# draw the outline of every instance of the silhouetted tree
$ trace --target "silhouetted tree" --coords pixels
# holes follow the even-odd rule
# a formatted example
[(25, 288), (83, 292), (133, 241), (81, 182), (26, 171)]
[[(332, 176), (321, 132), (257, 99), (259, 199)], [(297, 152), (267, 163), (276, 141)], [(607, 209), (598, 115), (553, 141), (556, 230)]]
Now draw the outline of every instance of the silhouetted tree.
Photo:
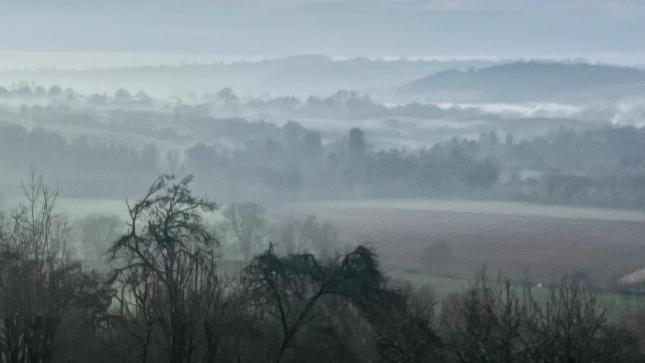
[[(187, 176), (174, 185), (172, 176), (161, 176), (152, 184), (144, 198), (129, 207), (130, 220), (128, 233), (122, 236), (111, 248), (111, 258), (114, 268), (113, 282), (120, 291), (118, 298), (122, 324), (138, 343), (142, 362), (165, 358), (171, 363), (194, 362), (199, 352), (196, 348), (205, 319), (209, 318), (213, 305), (219, 301), (220, 287), (216, 271), (217, 241), (208, 231), (202, 222), (202, 213), (211, 212), (217, 208), (216, 204), (204, 198), (194, 196), (188, 187), (192, 178)], [(156, 351), (151, 350), (157, 341), (161, 342)]]
[[(534, 296), (528, 284), (519, 290), (506, 281), (500, 288), (489, 285), (482, 273), (473, 287), (463, 294), (452, 298), (444, 304), (443, 323), (446, 328), (447, 343), (454, 360), (461, 362), (618, 362), (636, 362), (645, 358), (638, 351), (637, 342), (623, 329), (613, 329), (608, 322), (605, 309), (598, 304), (596, 298), (584, 286), (566, 279), (558, 286), (551, 289), (548, 297), (542, 301)], [(614, 339), (620, 339), (622, 343), (616, 344)]]
[(61, 96), (63, 92), (62, 88), (61, 87), (57, 85), (54, 85), (50, 87), (47, 94), (49, 98), (50, 97), (55, 98)]
[(57, 192), (52, 191), (32, 169), (30, 181), (23, 186), (27, 203), (18, 207), (11, 215), (0, 214), (0, 361), (12, 363), (44, 363), (53, 361), (55, 353), (64, 343), (59, 338), (71, 316), (83, 309), (90, 313), (91, 318), (86, 320), (91, 324), (96, 313), (104, 312), (109, 303), (109, 293), (101, 287), (96, 275), (85, 274), (78, 263), (70, 259), (69, 230), (65, 216), (55, 211)]
[(117, 100), (123, 101), (124, 100), (129, 100), (131, 97), (130, 93), (126, 90), (121, 88), (115, 92), (114, 97)]
[(272, 247), (252, 260), (245, 272), (245, 277), (255, 299), (262, 306), (266, 306), (270, 314), (278, 323), (281, 329), (281, 342), (276, 354), (275, 362), (282, 361), (288, 349), (293, 347), (293, 342), (296, 337), (310, 322), (318, 308), (328, 298), (338, 298), (358, 308), (370, 308), (381, 296), (385, 281), (373, 252), (366, 247), (360, 246), (346, 255), (327, 262), (321, 262), (312, 254), (299, 254), (282, 257), (277, 256)]

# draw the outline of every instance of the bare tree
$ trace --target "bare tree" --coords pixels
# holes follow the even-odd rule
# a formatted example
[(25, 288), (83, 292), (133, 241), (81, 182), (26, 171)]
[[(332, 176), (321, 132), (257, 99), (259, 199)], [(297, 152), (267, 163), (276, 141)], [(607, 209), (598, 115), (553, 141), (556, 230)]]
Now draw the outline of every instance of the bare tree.
[(124, 328), (135, 338), (140, 350), (141, 363), (166, 357), (169, 363), (195, 362), (199, 353), (198, 348), (202, 330), (221, 293), (216, 267), (218, 241), (207, 231), (202, 221), (202, 214), (216, 209), (218, 205), (206, 199), (194, 196), (188, 188), (192, 178), (187, 176), (173, 185), (173, 176), (161, 176), (152, 184), (144, 198), (129, 207), (129, 231), (113, 244), (110, 257), (114, 267), (113, 285), (119, 289), (120, 317)]
[(585, 284), (565, 277), (559, 286), (551, 289), (547, 298), (542, 303), (531, 297), (530, 302), (531, 313), (529, 323), (531, 360), (537, 362), (626, 362), (643, 360), (642, 356), (634, 360), (627, 344), (621, 346), (615, 342), (617, 330), (610, 328), (608, 321), (607, 308), (598, 303), (597, 299)]
[(415, 363), (444, 361), (444, 345), (442, 340), (432, 327), (435, 311), (435, 304), (434, 293), (427, 287), (416, 289), (407, 284), (402, 287), (394, 290), (383, 309), (372, 312), (370, 319), (375, 332), (375, 342), (377, 354), (380, 362), (390, 362), (394, 363), (415, 362)]
[(29, 182), (23, 184), (27, 204), (20, 206), (9, 215), (3, 214), (0, 218), (0, 361), (4, 362), (19, 363), (52, 362), (57, 346), (56, 338), (65, 317), (76, 305), (88, 303), (84, 296), (91, 293), (87, 290), (90, 284), (96, 283), (96, 279), (82, 273), (80, 265), (70, 259), (69, 242), (69, 229), (64, 215), (55, 212), (57, 192), (50, 190), (40, 177), (32, 170)]
[(636, 341), (630, 343), (625, 330), (612, 328), (608, 322), (605, 309), (597, 303), (596, 297), (583, 285), (564, 279), (560, 285), (552, 288), (548, 296), (541, 298), (534, 297), (529, 285), (515, 287), (508, 281), (497, 286), (489, 284), (482, 273), (475, 285), (465, 293), (444, 303), (443, 319), (446, 329), (447, 342), (453, 359), (459, 362), (608, 362), (633, 362), (642, 361), (643, 357), (638, 351)]
[(527, 322), (527, 304), (517, 296), (508, 281), (501, 289), (490, 285), (482, 272), (473, 286), (461, 295), (452, 297), (444, 302), (443, 313), (443, 323), (446, 328), (447, 343), (455, 361), (464, 363), (469, 362), (523, 362), (528, 361), (528, 348), (525, 343), (526, 339), (524, 326)]
[(224, 214), (230, 223), (232, 230), (237, 238), (245, 260), (248, 261), (254, 247), (260, 242), (267, 223), (265, 215), (266, 212), (261, 205), (251, 202), (245, 202), (237, 204), (231, 204), (224, 210)]

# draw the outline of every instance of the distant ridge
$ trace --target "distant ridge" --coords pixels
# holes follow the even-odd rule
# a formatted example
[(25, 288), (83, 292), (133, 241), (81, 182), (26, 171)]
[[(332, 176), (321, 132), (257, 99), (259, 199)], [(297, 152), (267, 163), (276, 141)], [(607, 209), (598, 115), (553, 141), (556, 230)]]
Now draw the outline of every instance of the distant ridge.
[(446, 97), (474, 101), (541, 101), (607, 99), (620, 98), (645, 94), (645, 70), (619, 66), (582, 63), (570, 63), (527, 61), (509, 63), (464, 71), (456, 70), (441, 71), (402, 86), (399, 90), (406, 94), (413, 94), (442, 99)]
[(98, 92), (112, 93), (117, 89), (141, 90), (153, 96), (178, 94), (194, 92), (198, 93), (215, 92), (224, 87), (232, 87), (238, 94), (259, 96), (267, 94), (293, 96), (328, 95), (342, 89), (360, 90), (385, 88), (392, 89), (405, 82), (417, 79), (425, 75), (449, 69), (464, 69), (487, 66), (494, 63), (484, 60), (438, 60), (416, 61), (404, 59), (392, 60), (358, 58), (335, 60), (327, 56), (313, 54), (255, 61), (237, 61), (229, 63), (202, 63), (159, 66), (143, 66), (74, 70), (61, 69), (13, 70), (0, 71), (0, 78), (3, 84), (25, 81), (44, 85), (61, 84), (71, 87), (83, 93)]

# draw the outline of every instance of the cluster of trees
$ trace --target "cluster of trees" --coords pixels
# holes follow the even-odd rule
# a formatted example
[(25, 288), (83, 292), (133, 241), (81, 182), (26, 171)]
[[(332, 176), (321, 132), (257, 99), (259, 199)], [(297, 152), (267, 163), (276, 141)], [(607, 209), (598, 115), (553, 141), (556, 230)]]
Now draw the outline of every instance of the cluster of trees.
[(226, 179), (243, 180), (246, 187), (241, 195), (256, 192), (253, 199), (261, 199), (270, 194), (283, 199), (306, 197), (313, 198), (326, 197), (385, 196), (413, 196), (468, 192), (480, 193), (493, 185), (498, 180), (499, 170), (490, 159), (477, 159), (465, 153), (454, 151), (445, 152), (439, 149), (426, 150), (410, 153), (400, 150), (370, 151), (364, 132), (358, 128), (352, 128), (346, 136), (334, 142), (323, 144), (321, 134), (307, 129), (294, 122), (289, 122), (281, 130), (281, 139), (268, 139), (264, 142), (250, 143), (246, 148), (229, 151), (213, 146), (199, 144), (186, 151), (185, 168), (211, 184), (220, 186), (216, 190), (230, 190), (230, 185), (226, 185)]
[(47, 99), (65, 101), (69, 104), (82, 100), (85, 105), (97, 107), (110, 105), (129, 106), (137, 105), (154, 111), (154, 106), (166, 102), (176, 101), (178, 107), (189, 107), (204, 108), (215, 113), (231, 116), (262, 113), (277, 113), (294, 117), (361, 118), (395, 116), (444, 117), (450, 113), (462, 115), (473, 115), (472, 111), (456, 109), (445, 110), (435, 105), (415, 103), (402, 105), (391, 108), (375, 101), (368, 95), (352, 91), (340, 90), (326, 97), (311, 96), (303, 100), (293, 96), (255, 98), (239, 97), (232, 88), (224, 88), (215, 93), (206, 93), (200, 96), (190, 93), (184, 97), (174, 96), (169, 99), (154, 99), (142, 91), (134, 93), (122, 88), (117, 89), (113, 94), (103, 93), (81, 94), (69, 87), (65, 88), (58, 85), (46, 87), (25, 82), (21, 82), (8, 87), (0, 86), (0, 100), (17, 99), (23, 101)]
[(558, 287), (552, 287), (544, 296), (536, 297), (529, 286), (519, 289), (508, 282), (492, 288), (483, 274), (468, 291), (458, 296), (451, 296), (443, 305), (441, 324), (445, 329), (447, 349), (458, 362), (636, 362), (644, 359), (639, 347), (638, 338), (621, 326), (608, 324), (608, 311), (602, 307), (584, 284), (565, 278)]
[(116, 90), (111, 96), (106, 93), (100, 94), (96, 93), (85, 95), (80, 94), (73, 89), (69, 87), (64, 88), (58, 85), (53, 85), (47, 88), (43, 86), (33, 84), (26, 82), (20, 82), (8, 87), (0, 86), (0, 101), (6, 101), (17, 100), (20, 102), (24, 102), (23, 107), (27, 107), (27, 104), (34, 103), (40, 103), (37, 101), (54, 101), (58, 104), (65, 105), (81, 105), (95, 107), (99, 107), (113, 105), (121, 107), (128, 106), (137, 106), (137, 108), (146, 108), (150, 109), (153, 104), (153, 99), (145, 93), (141, 91), (135, 94), (121, 88)]
[(357, 128), (350, 130), (347, 136), (335, 142), (323, 144), (320, 133), (306, 129), (295, 123), (288, 123), (282, 130), (281, 139), (269, 139), (264, 143), (251, 144), (228, 155), (225, 151), (213, 146), (198, 145), (187, 151), (185, 160), (187, 168), (203, 177), (215, 179), (219, 175), (236, 175), (238, 180), (244, 180), (257, 189), (266, 188), (283, 197), (408, 197), (448, 195), (465, 197), (519, 199), (539, 202), (616, 207), (644, 208), (645, 204), (645, 165), (639, 155), (645, 154), (645, 129), (628, 126), (622, 127), (610, 126), (578, 132), (562, 128), (543, 136), (517, 141), (510, 135), (501, 138), (496, 132), (482, 133), (478, 139), (455, 139), (413, 152), (396, 149), (375, 151), (370, 150), (364, 132)]
[(63, 82), (81, 90), (106, 90), (119, 88), (138, 89), (164, 94), (199, 92), (212, 92), (213, 85), (231, 86), (245, 94), (261, 95), (269, 93), (283, 95), (294, 95), (325, 94), (340, 89), (379, 89), (399, 86), (403, 80), (417, 79), (435, 72), (450, 69), (465, 69), (493, 64), (493, 62), (478, 60), (378, 60), (363, 58), (344, 60), (333, 60), (325, 56), (307, 55), (260, 61), (205, 64), (185, 64), (174, 66), (145, 66), (112, 68), (85, 70), (72, 70), (50, 69), (1, 71), (3, 80), (15, 81), (27, 79), (42, 83)]
[(70, 142), (57, 133), (39, 128), (29, 131), (22, 127), (13, 125), (0, 126), (0, 169), (5, 173), (5, 177), (13, 175), (25, 175), (29, 166), (34, 166), (43, 172), (60, 180), (66, 189), (82, 196), (120, 196), (134, 182), (141, 186), (146, 184), (145, 180), (153, 177), (158, 174), (160, 161), (159, 151), (152, 143), (138, 149), (121, 144), (94, 142), (84, 139), (78, 139)]
[(552, 203), (595, 206), (614, 208), (631, 208), (642, 209), (645, 205), (645, 174), (631, 175), (584, 176), (555, 173), (550, 173), (538, 178), (532, 178), (518, 184), (516, 179), (510, 183), (513, 191), (510, 196), (522, 200)]
[(222, 253), (229, 257), (236, 256), (246, 261), (255, 254), (260, 252), (270, 244), (274, 250), (282, 254), (293, 254), (308, 251), (312, 252), (319, 256), (330, 257), (337, 250), (346, 245), (341, 239), (338, 231), (332, 223), (319, 221), (316, 216), (310, 215), (305, 218), (298, 218), (291, 216), (283, 220), (271, 222), (267, 216), (266, 210), (259, 204), (252, 202), (243, 202), (241, 203), (230, 203), (222, 212), (223, 220), (215, 224), (215, 233), (222, 244)]
[[(426, 197), (445, 196), (514, 199), (553, 203), (638, 208), (645, 207), (645, 164), (639, 156), (645, 154), (645, 128), (626, 126), (607, 126), (580, 131), (560, 128), (545, 135), (516, 140), (511, 134), (501, 135), (494, 131), (482, 133), (478, 138), (457, 138), (426, 148), (414, 150), (396, 149), (382, 150), (372, 147), (362, 129), (354, 128), (344, 135), (318, 132), (291, 120), (282, 126), (266, 122), (250, 122), (238, 118), (214, 119), (200, 106), (177, 106), (173, 115), (139, 110), (75, 111), (62, 107), (33, 105), (19, 115), (0, 111), (0, 116), (16, 123), (25, 121), (37, 126), (29, 131), (22, 126), (0, 125), (0, 168), (7, 175), (24, 175), (24, 166), (33, 165), (60, 180), (66, 191), (74, 190), (77, 196), (124, 196), (132, 180), (142, 187), (152, 176), (162, 173), (193, 173), (199, 176), (198, 190), (209, 192), (224, 201), (247, 199), (270, 202), (302, 198), (391, 197)], [(350, 92), (341, 92), (328, 99), (308, 102), (326, 109), (336, 105), (356, 105), (369, 100)], [(59, 123), (69, 128), (92, 127), (106, 134), (91, 138), (65, 138), (62, 134), (46, 130)], [(215, 96), (218, 102), (232, 107), (240, 101), (232, 91), (224, 89)], [(115, 140), (109, 133), (127, 130), (129, 141)], [(115, 97), (125, 100), (139, 99), (120, 89)]]
[(144, 92), (140, 91), (135, 94), (131, 94), (126, 89), (119, 89), (111, 96), (106, 93), (100, 94), (92, 94), (83, 98), (87, 105), (97, 107), (114, 105), (120, 107), (136, 106), (137, 108), (150, 109), (153, 105), (153, 99)]
[[(534, 297), (530, 289), (519, 290), (509, 284), (491, 286), (483, 276), (470, 289), (439, 304), (427, 288), (414, 288), (388, 280), (379, 266), (378, 258), (370, 248), (360, 245), (345, 253), (281, 252), (272, 244), (263, 252), (250, 257), (240, 271), (226, 271), (222, 264), (218, 240), (203, 220), (219, 205), (191, 193), (189, 177), (178, 181), (164, 175), (155, 181), (141, 200), (129, 205), (127, 229), (108, 249), (108, 268), (101, 274), (73, 259), (68, 242), (70, 229), (64, 216), (55, 212), (56, 195), (36, 176), (26, 185), (27, 203), (0, 218), (0, 362), (9, 362), (211, 362), (587, 362), (635, 362), (644, 360), (636, 337), (626, 329), (610, 323), (604, 310), (585, 286), (566, 282), (550, 290), (548, 297)], [(230, 208), (227, 214), (258, 213), (240, 205)]]
[(577, 132), (563, 127), (544, 135), (515, 142), (510, 134), (503, 140), (494, 132), (481, 134), (478, 140), (460, 140), (455, 138), (448, 143), (436, 146), (433, 148), (463, 153), (474, 158), (489, 158), (506, 175), (498, 187), (499, 195), (510, 198), (542, 202), (616, 207), (645, 208), (645, 160), (640, 156), (645, 154), (645, 129), (631, 126), (608, 126)]
[[(346, 90), (338, 90), (326, 96), (309, 96), (305, 98), (292, 96), (262, 97), (241, 96), (229, 87), (223, 88), (216, 92), (198, 95), (193, 92), (164, 98), (154, 98), (142, 91), (134, 92), (121, 88), (109, 93), (80, 93), (73, 89), (54, 85), (48, 88), (25, 82), (21, 82), (8, 87), (0, 86), (0, 102), (13, 101), (22, 102), (24, 107), (34, 104), (42, 104), (43, 99), (55, 104), (99, 111), (108, 109), (143, 110), (165, 114), (171, 112), (185, 115), (207, 117), (214, 115), (218, 117), (239, 117), (253, 119), (273, 118), (282, 119), (323, 118), (333, 120), (364, 120), (389, 118), (393, 120), (411, 118), (424, 120), (429, 119), (452, 119), (456, 121), (474, 120), (505, 121), (504, 117), (472, 107), (450, 106), (441, 106), (431, 103), (407, 102), (395, 105), (387, 105), (373, 98), (368, 94)], [(572, 120), (553, 118), (550, 122), (570, 124)], [(544, 121), (535, 117), (534, 123)]]
[(300, 98), (293, 96), (283, 96), (258, 98), (240, 97), (230, 88), (225, 88), (215, 93), (206, 93), (201, 96), (193, 95), (184, 101), (197, 107), (206, 108), (217, 115), (238, 116), (275, 115), (291, 118), (324, 118), (332, 120), (358, 120), (390, 118), (428, 118), (437, 119), (444, 118), (465, 119), (472, 118), (499, 119), (495, 115), (483, 113), (476, 109), (456, 106), (450, 107), (440, 107), (435, 104), (413, 102), (390, 106), (377, 101), (367, 94), (346, 90), (340, 90), (325, 96), (311, 96), (304, 98)]
[(48, 88), (41, 86), (36, 86), (25, 82), (21, 82), (8, 88), (0, 85), (0, 99), (5, 99), (16, 98), (20, 99), (41, 98), (58, 98), (71, 96), (73, 97), (75, 93), (71, 88), (64, 89), (58, 85), (54, 85)]

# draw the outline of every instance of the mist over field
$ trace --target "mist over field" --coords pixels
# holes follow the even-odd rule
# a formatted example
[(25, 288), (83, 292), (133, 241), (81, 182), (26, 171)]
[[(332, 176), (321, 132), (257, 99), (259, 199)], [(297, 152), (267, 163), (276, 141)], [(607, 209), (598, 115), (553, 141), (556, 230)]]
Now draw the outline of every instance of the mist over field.
[(645, 42), (645, 3), (633, 0), (592, 1), (484, 0), (272, 0), (0, 1), (0, 363), (95, 362), (645, 362)]

